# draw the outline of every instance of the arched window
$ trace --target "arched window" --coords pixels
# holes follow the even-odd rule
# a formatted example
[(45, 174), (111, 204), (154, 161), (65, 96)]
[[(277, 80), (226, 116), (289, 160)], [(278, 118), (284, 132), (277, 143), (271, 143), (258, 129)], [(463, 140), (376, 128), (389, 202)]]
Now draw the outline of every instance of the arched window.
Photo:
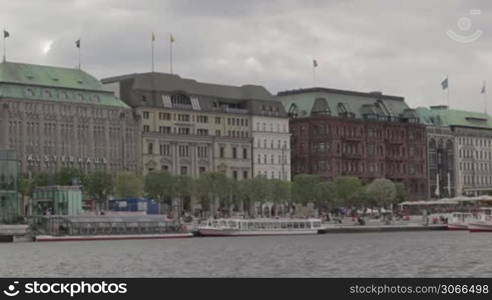
[(296, 104), (294, 103), (292, 103), (289, 108), (288, 113), (289, 117), (292, 118), (297, 118), (298, 114), (298, 108)]
[(316, 98), (312, 109), (312, 114), (315, 115), (330, 115), (331, 113), (327, 102), (325, 98)]

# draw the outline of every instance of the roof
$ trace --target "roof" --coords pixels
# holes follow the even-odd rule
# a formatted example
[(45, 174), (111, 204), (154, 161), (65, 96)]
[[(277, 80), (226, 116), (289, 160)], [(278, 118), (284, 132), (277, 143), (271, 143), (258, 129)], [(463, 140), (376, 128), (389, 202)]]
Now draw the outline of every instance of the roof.
[(165, 92), (171, 92), (180, 91), (192, 95), (210, 96), (220, 98), (240, 100), (250, 99), (263, 100), (275, 100), (272, 94), (262, 86), (256, 85), (233, 86), (199, 82), (195, 80), (191, 79), (182, 78), (178, 75), (174, 74), (149, 72), (150, 73), (137, 73), (102, 79), (102, 83), (108, 83), (115, 82), (127, 79), (133, 79), (133, 88), (139, 90), (145, 90)]
[(410, 110), (403, 97), (385, 95), (380, 92), (369, 92), (369, 93), (317, 87), (313, 88), (279, 92), (277, 96), (282, 102), (287, 111), (291, 110), (294, 104), (298, 112), (298, 117), (308, 117), (312, 115), (313, 109), (317, 103), (316, 99), (324, 99), (328, 110), (334, 115), (338, 115), (340, 109), (344, 109), (349, 113), (353, 113), (355, 118), (362, 119), (364, 114), (374, 114), (385, 117), (397, 117)]
[[(102, 79), (102, 83), (109, 86), (116, 84), (117, 86), (112, 87), (127, 104), (133, 107), (151, 106), (156, 107), (163, 107), (204, 111), (221, 112), (259, 115), (277, 117), (287, 117), (284, 108), (277, 98), (270, 93), (265, 87), (257, 85), (250, 85), (234, 86), (199, 82), (192, 79), (182, 78), (178, 75), (165, 73), (157, 73), (137, 73), (113, 77)], [(182, 94), (191, 99), (191, 105), (175, 105), (172, 101), (171, 97)]]
[(429, 108), (423, 107), (416, 108), (416, 111), (422, 123), (423, 123), (429, 126), (439, 126), (462, 127), (492, 129), (492, 119), (488, 114), (461, 110), (450, 109), (446, 106), (433, 106)]
[(0, 96), (4, 97), (45, 100), (75, 102), (89, 104), (94, 104), (127, 107), (120, 99), (116, 98), (112, 92), (105, 90), (103, 85), (93, 76), (80, 69), (19, 63), (5, 61), (0, 63)]

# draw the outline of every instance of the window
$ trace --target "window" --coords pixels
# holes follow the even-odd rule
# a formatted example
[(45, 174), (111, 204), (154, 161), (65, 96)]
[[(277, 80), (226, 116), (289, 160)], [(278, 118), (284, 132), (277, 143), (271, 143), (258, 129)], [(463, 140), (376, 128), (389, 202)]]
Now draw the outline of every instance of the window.
[(238, 178), (238, 172), (237, 171), (233, 171), (233, 177), (236, 181)]
[(187, 175), (188, 173), (188, 167), (186, 166), (181, 166), (180, 170), (180, 174), (183, 175)]
[(199, 115), (198, 117), (197, 115), (197, 122), (200, 123), (208, 123), (208, 116)]
[(191, 121), (190, 120), (190, 115), (184, 114), (178, 114), (178, 121), (187, 122)]
[(197, 150), (198, 152), (198, 157), (201, 158), (207, 158), (208, 156), (208, 150), (207, 146), (198, 146)]
[(216, 136), (221, 136), (221, 130), (216, 130), (215, 133)]
[(166, 113), (160, 112), (159, 115), (159, 120), (171, 120), (171, 115), (170, 113)]
[(148, 143), (148, 154), (153, 154), (153, 143)]
[(170, 134), (171, 132), (171, 127), (167, 126), (160, 126), (159, 129), (159, 133), (166, 134)]
[(224, 158), (224, 149), (225, 151), (224, 147), (220, 147), (220, 158)]
[(215, 117), (215, 124), (221, 124), (221, 117)]
[(271, 164), (274, 164), (274, 156), (272, 153), (271, 158)]
[(178, 149), (179, 153), (179, 156), (182, 157), (188, 157), (189, 155), (189, 146), (187, 145), (179, 145)]
[(144, 133), (149, 132), (150, 132), (150, 126), (148, 125), (143, 125), (143, 131)]
[(199, 173), (201, 174), (206, 172), (206, 167), (199, 167)]
[(257, 158), (258, 164), (261, 164), (261, 156), (259, 153), (257, 157), (258, 159)]
[(197, 129), (197, 135), (202, 136), (208, 136), (208, 129)]
[(160, 144), (159, 148), (159, 152), (161, 156), (169, 156), (170, 154), (170, 145), (168, 144)]
[(243, 159), (247, 159), (248, 157), (248, 149), (247, 148), (243, 148)]
[(233, 152), (233, 158), (236, 159), (237, 157), (237, 148), (235, 147), (232, 148)]
[(178, 128), (178, 133), (182, 135), (189, 135), (190, 133), (190, 128), (187, 128), (182, 127)]
[(248, 178), (248, 171), (243, 171), (243, 178), (246, 179)]
[(149, 113), (148, 111), (144, 111), (143, 114), (143, 119), (149, 119), (150, 114)]
[(167, 165), (162, 165), (161, 168), (162, 171), (169, 171), (169, 166)]

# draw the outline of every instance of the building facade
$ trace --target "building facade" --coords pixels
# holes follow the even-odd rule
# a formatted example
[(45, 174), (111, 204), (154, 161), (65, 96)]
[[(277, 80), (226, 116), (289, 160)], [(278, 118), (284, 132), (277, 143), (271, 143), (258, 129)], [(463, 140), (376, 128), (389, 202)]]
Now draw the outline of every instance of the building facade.
[(492, 191), (492, 120), (488, 114), (450, 109), (446, 106), (434, 106), (429, 108), (417, 108), (416, 110), (421, 120), (428, 126), (429, 171), (429, 178), (430, 194), (434, 197), (469, 195), (467, 196), (486, 194)]
[(9, 223), (15, 221), (17, 217), (23, 213), (22, 208), (18, 200), (18, 184), (19, 162), (16, 153), (11, 150), (0, 150), (0, 223)]
[(253, 155), (253, 172), (255, 176), (263, 176), (270, 179), (278, 179), (287, 181), (291, 181), (290, 152), (290, 143), (289, 120), (281, 103), (277, 101), (270, 101), (257, 106), (260, 111), (254, 113), (252, 117)]
[(388, 96), (378, 92), (367, 93), (321, 88), (314, 88), (281, 92), (277, 94), (291, 118), (290, 122), (292, 153), (292, 174), (317, 174), (327, 179), (332, 179), (337, 176), (357, 176), (367, 183), (377, 178), (385, 178), (405, 184), (413, 199), (424, 199), (428, 198), (426, 127), (420, 123), (415, 112), (409, 108), (402, 97)]
[(63, 167), (72, 167), (86, 171), (103, 170), (114, 172), (125, 170), (138, 173), (139, 141), (138, 121), (133, 114), (131, 109), (112, 93), (104, 90), (102, 84), (92, 76), (79, 69), (74, 69), (6, 62), (1, 62), (0, 67), (0, 149), (15, 150), (20, 161), (21, 171), (26, 173), (39, 172), (52, 173)]
[(252, 160), (254, 151), (252, 142), (256, 135), (253, 129), (252, 118), (256, 115), (262, 115), (262, 107), (276, 106), (277, 114), (270, 114), (265, 111), (264, 115), (272, 119), (281, 118), (288, 120), (282, 106), (264, 87), (251, 85), (237, 87), (198, 82), (194, 80), (182, 78), (177, 75), (160, 73), (128, 74), (101, 80), (108, 89), (112, 90), (139, 114), (142, 119), (141, 129), (142, 135), (142, 166), (145, 174), (150, 171), (159, 170), (169, 171), (173, 174), (188, 175), (195, 177), (204, 172), (224, 172), (227, 176), (239, 180), (253, 177), (254, 164)]

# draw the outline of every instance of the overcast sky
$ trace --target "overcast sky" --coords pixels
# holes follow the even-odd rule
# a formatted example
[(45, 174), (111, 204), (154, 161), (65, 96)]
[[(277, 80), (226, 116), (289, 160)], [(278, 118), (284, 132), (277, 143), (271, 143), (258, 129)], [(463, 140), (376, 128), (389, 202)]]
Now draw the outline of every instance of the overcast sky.
[[(449, 74), (451, 107), (484, 112), (484, 99), (480, 92), (484, 80), (489, 82), (489, 111), (492, 112), (492, 1), (448, 0), (395, 1), (389, 0), (354, 1), (350, 0), (301, 1), (185, 0), (168, 1), (92, 0), (0, 0), (0, 19), (11, 35), (7, 40), (7, 58), (12, 61), (72, 67), (77, 65), (77, 50), (74, 41), (81, 37), (82, 65), (83, 69), (99, 78), (130, 73), (151, 71), (151, 32), (156, 33), (155, 52), (156, 70), (169, 73), (169, 32), (174, 36), (174, 71), (181, 76), (201, 81), (234, 85), (251, 84), (264, 85), (273, 93), (283, 90), (316, 86), (363, 91), (379, 90), (386, 94), (404, 96), (411, 107), (446, 103), (446, 97), (439, 84)], [(317, 59), (316, 82), (313, 82), (312, 59)], [(446, 33), (452, 29), (456, 38), (472, 42), (465, 43), (454, 40)]]

